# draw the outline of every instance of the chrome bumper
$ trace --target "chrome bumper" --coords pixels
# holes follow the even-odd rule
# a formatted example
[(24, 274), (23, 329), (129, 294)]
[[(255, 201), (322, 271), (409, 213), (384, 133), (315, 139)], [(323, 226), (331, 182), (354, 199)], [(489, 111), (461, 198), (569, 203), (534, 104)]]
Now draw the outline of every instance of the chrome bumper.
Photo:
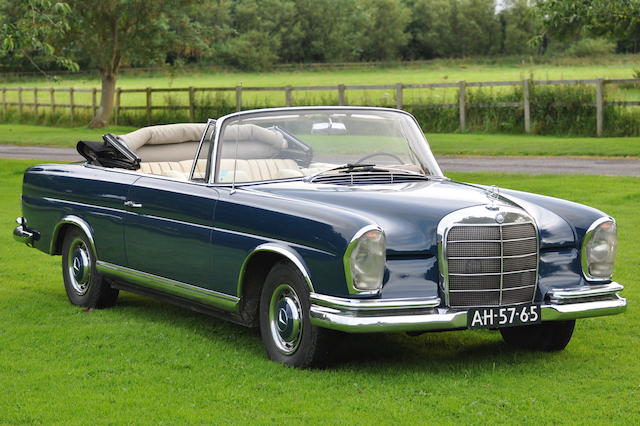
[[(394, 299), (390, 300), (362, 299), (358, 300), (326, 296), (313, 293), (311, 297), (310, 317), (313, 324), (321, 327), (348, 332), (391, 332), (414, 331), (441, 331), (467, 328), (467, 311), (451, 310), (439, 307), (441, 299)], [(541, 305), (542, 321), (566, 320), (618, 314), (626, 310), (627, 301), (616, 293), (624, 288), (616, 282), (604, 285), (567, 291), (550, 291), (548, 301)]]
[(33, 246), (33, 241), (37, 239), (38, 233), (33, 230), (28, 228), (26, 224), (26, 219), (20, 217), (16, 219), (18, 226), (14, 228), (13, 233), (14, 239), (19, 242), (23, 243), (29, 246)]

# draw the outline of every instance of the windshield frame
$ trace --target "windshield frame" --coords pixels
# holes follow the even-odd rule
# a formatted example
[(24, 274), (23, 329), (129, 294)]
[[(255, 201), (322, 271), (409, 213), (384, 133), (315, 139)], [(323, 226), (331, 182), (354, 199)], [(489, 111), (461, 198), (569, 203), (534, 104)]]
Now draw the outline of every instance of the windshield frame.
[(378, 111), (402, 114), (409, 117), (421, 135), (424, 142), (424, 151), (421, 156), (414, 152), (409, 144), (408, 147), (416, 157), (424, 161), (424, 166), (432, 173), (428, 176), (440, 178), (445, 177), (440, 168), (432, 152), (427, 139), (414, 116), (406, 111), (392, 108), (374, 107), (340, 106), (313, 106), (309, 107), (303, 106), (301, 107), (289, 107), (256, 109), (236, 112), (223, 116), (216, 120), (213, 144), (209, 164), (208, 163), (209, 174), (207, 183), (212, 185), (229, 186), (253, 185), (271, 182), (278, 182), (296, 180), (303, 180), (303, 177), (287, 178), (265, 181), (221, 183), (215, 181), (220, 165), (218, 159), (220, 155), (220, 147), (222, 131), (225, 128), (227, 121), (231, 121), (236, 120), (244, 116), (258, 115), (268, 113), (294, 113), (324, 111), (350, 111), (365, 112), (369, 111), (374, 112)]

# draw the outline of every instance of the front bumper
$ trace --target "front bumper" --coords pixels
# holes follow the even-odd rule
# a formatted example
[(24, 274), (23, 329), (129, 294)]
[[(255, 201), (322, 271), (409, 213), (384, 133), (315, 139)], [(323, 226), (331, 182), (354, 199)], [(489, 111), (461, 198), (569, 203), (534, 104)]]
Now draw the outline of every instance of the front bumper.
[[(313, 324), (321, 327), (348, 332), (394, 332), (411, 331), (415, 332), (463, 329), (467, 328), (467, 311), (440, 308), (440, 298), (420, 299), (395, 299), (391, 300), (371, 299), (348, 299), (321, 295), (313, 293), (311, 297), (310, 317)], [(572, 290), (549, 291), (545, 302), (541, 304), (542, 321), (568, 320), (591, 317), (619, 314), (626, 310), (627, 301), (616, 293), (624, 288), (618, 282)]]
[(38, 232), (34, 230), (27, 227), (26, 220), (22, 216), (16, 219), (18, 226), (14, 228), (13, 233), (14, 239), (19, 242), (23, 243), (29, 246), (33, 246), (33, 242), (39, 238)]

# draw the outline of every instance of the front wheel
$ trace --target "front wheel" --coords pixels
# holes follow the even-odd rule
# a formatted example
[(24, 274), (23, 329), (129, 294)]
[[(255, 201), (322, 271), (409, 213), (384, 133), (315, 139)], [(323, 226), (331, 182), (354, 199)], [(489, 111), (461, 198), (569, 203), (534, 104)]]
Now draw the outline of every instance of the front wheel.
[(297, 269), (287, 262), (282, 262), (275, 265), (268, 274), (262, 289), (260, 300), (260, 332), (263, 343), (270, 358), (274, 361), (290, 366), (300, 368), (318, 367), (327, 361), (330, 331), (312, 325), (310, 320), (309, 313), (310, 308), (309, 293), (305, 280)]
[(91, 308), (106, 308), (114, 305), (118, 296), (119, 290), (111, 288), (109, 284), (96, 270), (95, 265), (96, 259), (88, 237), (80, 229), (70, 229), (65, 236), (62, 252), (62, 269), (65, 288), (69, 301), (75, 305)]
[(571, 339), (575, 325), (575, 320), (569, 320), (565, 321), (554, 321), (544, 322), (540, 324), (499, 329), (503, 338), (508, 344), (525, 349), (537, 351), (559, 351), (564, 349)]

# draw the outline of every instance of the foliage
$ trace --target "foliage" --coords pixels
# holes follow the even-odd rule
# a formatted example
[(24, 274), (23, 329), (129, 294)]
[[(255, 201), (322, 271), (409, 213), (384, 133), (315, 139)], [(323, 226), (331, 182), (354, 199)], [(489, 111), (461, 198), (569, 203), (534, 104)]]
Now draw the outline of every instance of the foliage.
[[(340, 354), (328, 370), (302, 371), (280, 366), (266, 359), (258, 333), (226, 322), (125, 292), (114, 309), (87, 311), (67, 303), (60, 272), (60, 260), (15, 243), (7, 231), (0, 234), (0, 289), (2, 296), (0, 307), (0, 424), (79, 424), (84, 423), (107, 424), (208, 423), (212, 424), (281, 423), (327, 424), (379, 423), (414, 424), (418, 418), (441, 424), (475, 423), (557, 424), (582, 419), (591, 423), (635, 424), (640, 423), (637, 350), (640, 343), (640, 314), (636, 308), (618, 316), (578, 320), (574, 338), (562, 353), (532, 353), (507, 347), (495, 331), (455, 331), (410, 337), (404, 334), (352, 335), (336, 348)], [(638, 179), (591, 176), (537, 176), (490, 173), (450, 173), (451, 178), (482, 184), (491, 184), (565, 198), (600, 208), (617, 219), (620, 239), (615, 279), (627, 286), (622, 294), (632, 302), (640, 297), (640, 240), (636, 236), (640, 227)], [(37, 161), (0, 161), (0, 226), (5, 230), (15, 226), (14, 218), (20, 215), (20, 188), (23, 170)]]
[(581, 35), (585, 33), (599, 35), (624, 35), (640, 24), (640, 0), (545, 0), (537, 3), (538, 12), (542, 20), (545, 30), (562, 36), (575, 35)]
[(563, 54), (567, 56), (576, 57), (589, 57), (605, 55), (611, 55), (615, 50), (615, 43), (609, 39), (603, 38), (582, 38), (571, 44), (564, 50)]
[(20, 58), (26, 58), (32, 66), (41, 71), (41, 65), (46, 67), (46, 62), (51, 61), (60, 66), (73, 70), (78, 70), (78, 64), (67, 56), (62, 48), (57, 48), (52, 43), (52, 39), (59, 37), (67, 32), (69, 28), (68, 18), (71, 11), (68, 3), (49, 0), (33, 0), (13, 1), (5, 0), (0, 2), (0, 57), (5, 56)]

